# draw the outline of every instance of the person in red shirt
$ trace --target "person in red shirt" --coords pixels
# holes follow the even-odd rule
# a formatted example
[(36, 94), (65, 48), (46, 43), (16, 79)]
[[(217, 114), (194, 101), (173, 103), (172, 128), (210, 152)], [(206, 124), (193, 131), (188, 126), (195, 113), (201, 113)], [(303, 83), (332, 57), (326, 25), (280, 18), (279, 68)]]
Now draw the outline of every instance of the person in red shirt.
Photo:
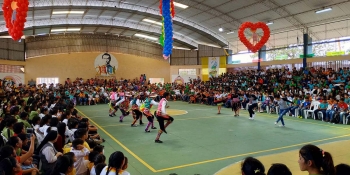
[(339, 102), (338, 105), (340, 114), (340, 118), (339, 122), (345, 124), (346, 124), (345, 122), (345, 118), (347, 117), (343, 117), (347, 114), (348, 110), (348, 105), (343, 101), (346, 100), (342, 97)]

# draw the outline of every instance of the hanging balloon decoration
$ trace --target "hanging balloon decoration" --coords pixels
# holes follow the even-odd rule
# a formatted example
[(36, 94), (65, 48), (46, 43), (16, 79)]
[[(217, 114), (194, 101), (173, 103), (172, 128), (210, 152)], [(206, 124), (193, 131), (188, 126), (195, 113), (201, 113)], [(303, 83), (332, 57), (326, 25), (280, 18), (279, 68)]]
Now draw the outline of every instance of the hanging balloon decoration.
[[(270, 36), (270, 30), (268, 26), (263, 22), (252, 23), (250, 22), (244, 22), (240, 27), (238, 33), (240, 40), (251, 52), (255, 53), (261, 49), (266, 43), (268, 40)], [(250, 28), (250, 30), (252, 33), (252, 34), (251, 38), (253, 43), (250, 42), (245, 35), (244, 31), (248, 28)], [(262, 29), (264, 34), (262, 35), (264, 36), (260, 36), (256, 33), (257, 29)]]
[(29, 5), (29, 1), (27, 0), (4, 0), (2, 8), (3, 12), (3, 14), (6, 24), (6, 28), (8, 28), (8, 32), (14, 41), (20, 40), (23, 35), (24, 25), (26, 21), (27, 13)]
[(167, 60), (172, 53), (173, 43), (173, 25), (172, 18), (174, 18), (175, 14), (175, 9), (173, 0), (160, 0), (160, 6), (159, 4), (160, 12), (161, 16), (162, 14), (162, 32), (159, 40), (161, 45), (163, 46), (163, 58)]

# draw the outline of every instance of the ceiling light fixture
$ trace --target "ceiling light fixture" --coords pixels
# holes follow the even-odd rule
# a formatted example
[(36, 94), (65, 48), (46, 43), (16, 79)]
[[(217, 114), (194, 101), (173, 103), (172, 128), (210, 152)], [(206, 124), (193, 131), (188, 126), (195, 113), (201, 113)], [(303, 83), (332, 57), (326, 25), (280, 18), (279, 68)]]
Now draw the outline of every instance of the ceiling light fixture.
[(158, 40), (158, 38), (145, 35), (141, 34), (137, 34), (133, 35), (135, 36), (148, 39), (153, 40)]
[(220, 26), (219, 31), (222, 32), (223, 30), (222, 26), (221, 28)]
[(67, 30), (68, 29), (51, 29), (51, 32), (63, 32)]
[(182, 47), (178, 47), (174, 46), (173, 49), (187, 50), (191, 50), (192, 49)]
[(271, 21), (271, 22), (266, 23), (266, 25), (271, 25), (275, 23)]
[(159, 22), (153, 20), (147, 19), (143, 19), (142, 21), (150, 23), (155, 24), (162, 26), (162, 24), (163, 23)]
[[(9, 36), (0, 36), (0, 40), (2, 38), (6, 38), (11, 39), (13, 37)], [(21, 38), (21, 39), (25, 39), (25, 35), (24, 34)]]
[(73, 31), (79, 31), (82, 29), (80, 28), (70, 28), (66, 29), (51, 29), (51, 32), (60, 32)]
[(67, 31), (80, 31), (82, 29), (80, 28), (68, 28)]
[(317, 14), (330, 11), (333, 9), (331, 8), (324, 8), (324, 9), (316, 11), (315, 13)]
[(234, 32), (235, 31), (231, 31), (226, 34), (233, 34)]
[(52, 13), (53, 15), (66, 14), (84, 14), (84, 11), (53, 11)]
[(185, 9), (189, 7), (187, 5), (175, 2), (174, 1), (174, 6), (179, 7)]

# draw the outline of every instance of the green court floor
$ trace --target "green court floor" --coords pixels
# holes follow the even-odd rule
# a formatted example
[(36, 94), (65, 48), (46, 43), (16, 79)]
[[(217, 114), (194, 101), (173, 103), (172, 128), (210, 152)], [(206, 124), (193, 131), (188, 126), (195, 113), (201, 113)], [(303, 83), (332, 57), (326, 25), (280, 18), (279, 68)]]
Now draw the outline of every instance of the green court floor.
[[(345, 125), (335, 125), (319, 121), (301, 119), (285, 116), (286, 128), (273, 125), (278, 115), (274, 114), (257, 113), (254, 120), (249, 120), (247, 111), (243, 110), (239, 117), (234, 117), (231, 109), (223, 108), (220, 115), (217, 114), (217, 107), (195, 104), (190, 104), (182, 102), (169, 102), (169, 111), (176, 120), (167, 128), (168, 134), (161, 135), (162, 144), (153, 143), (158, 130), (153, 130), (149, 133), (144, 132), (145, 126), (131, 127), (132, 117), (130, 116), (125, 117), (123, 124), (119, 122), (120, 111), (117, 112), (117, 117), (108, 117), (108, 105), (80, 106), (76, 107), (83, 116), (90, 118), (91, 124), (96, 125), (99, 129), (99, 133), (106, 140), (105, 144), (105, 153), (107, 157), (113, 152), (117, 150), (122, 151), (129, 159), (129, 166), (128, 171), (133, 175), (146, 175), (157, 174), (166, 175), (170, 174), (187, 175), (192, 175), (196, 174), (207, 175), (215, 174), (224, 168), (242, 160), (248, 156), (260, 157), (295, 151), (295, 163), (297, 166), (297, 149), (308, 143), (319, 145), (334, 142), (349, 140), (350, 136), (350, 127)], [(147, 124), (147, 119), (143, 117), (143, 122)], [(346, 158), (348, 162), (343, 163), (350, 163), (350, 158)], [(158, 127), (158, 123), (155, 120), (155, 126)], [(329, 150), (331, 153), (338, 150)]]

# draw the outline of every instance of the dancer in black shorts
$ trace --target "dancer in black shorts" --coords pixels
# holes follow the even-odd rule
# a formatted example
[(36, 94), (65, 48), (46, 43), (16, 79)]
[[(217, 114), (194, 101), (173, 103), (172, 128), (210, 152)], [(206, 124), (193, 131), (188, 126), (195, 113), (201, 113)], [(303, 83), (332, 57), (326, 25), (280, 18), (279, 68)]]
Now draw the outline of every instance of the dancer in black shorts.
[(255, 114), (254, 110), (257, 106), (258, 103), (257, 102), (258, 98), (257, 97), (254, 93), (251, 93), (249, 99), (251, 104), (248, 108), (249, 115), (249, 119), (254, 120)]

